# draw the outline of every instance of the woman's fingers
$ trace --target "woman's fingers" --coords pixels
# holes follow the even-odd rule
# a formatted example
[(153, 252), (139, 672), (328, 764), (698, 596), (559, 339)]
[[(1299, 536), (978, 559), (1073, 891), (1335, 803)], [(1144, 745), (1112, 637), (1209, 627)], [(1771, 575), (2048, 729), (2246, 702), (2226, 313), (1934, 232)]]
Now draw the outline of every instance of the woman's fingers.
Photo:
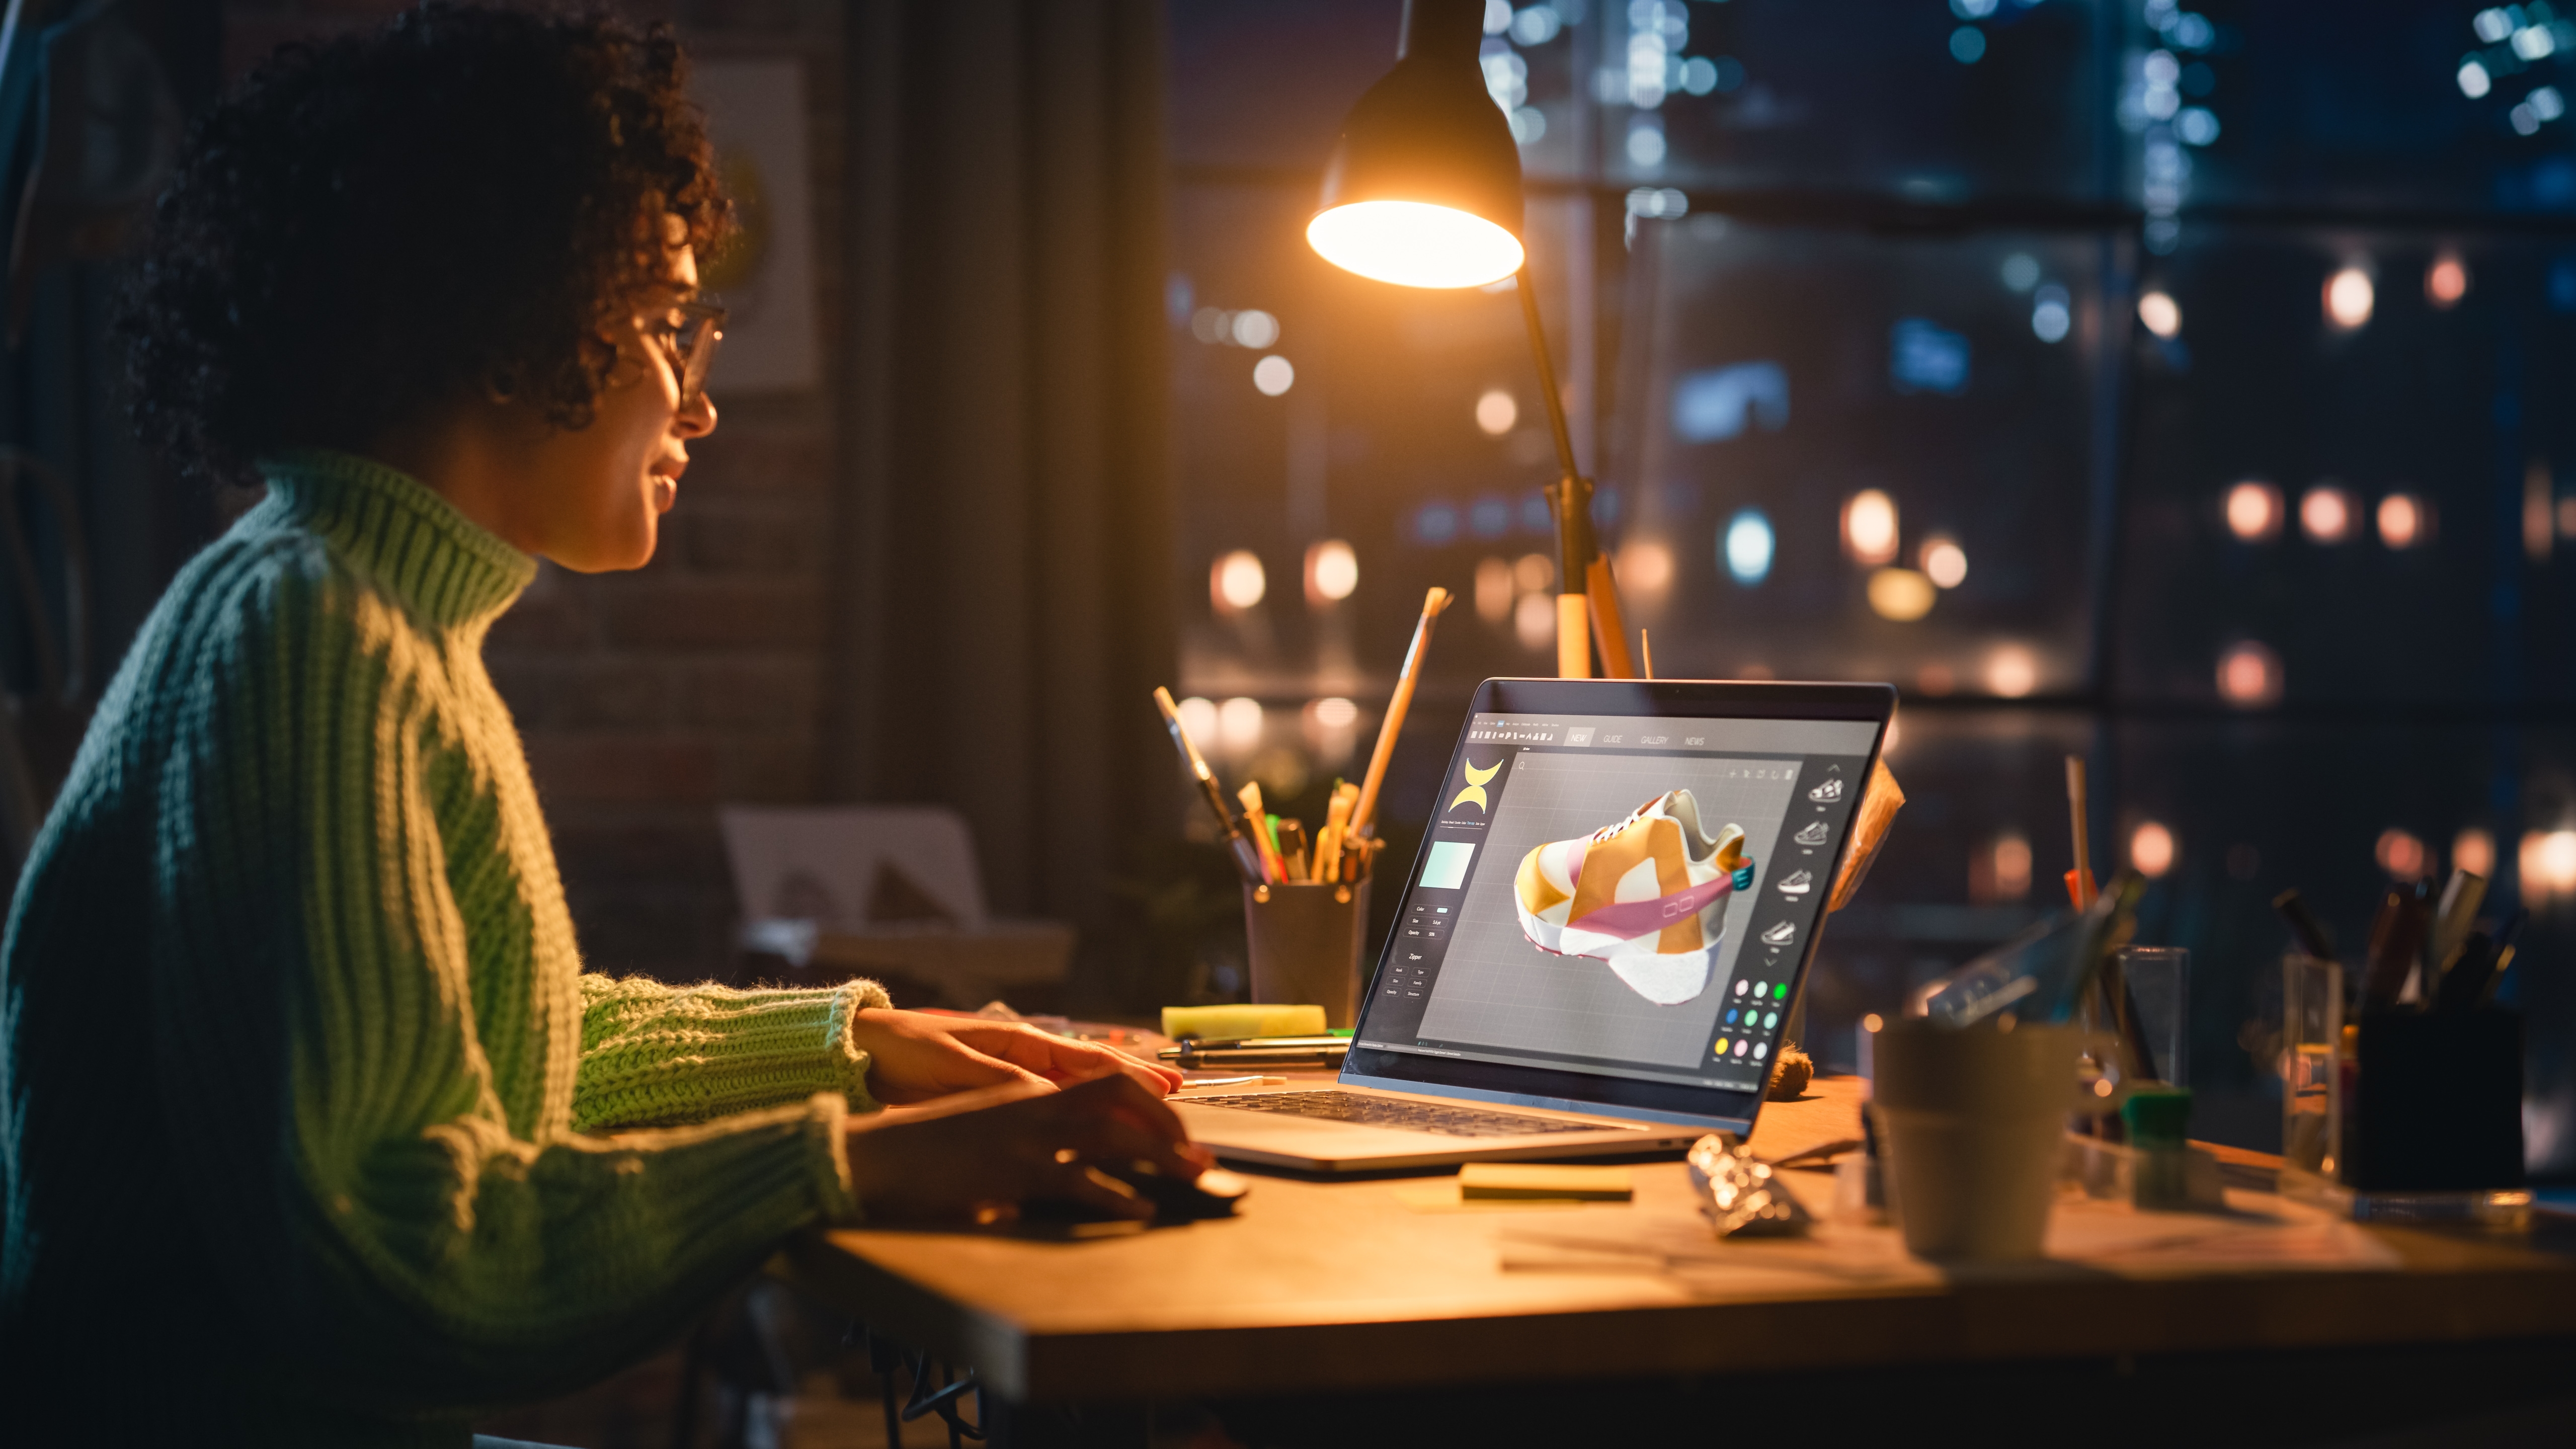
[(1045, 1032), (1021, 1023), (979, 1022), (954, 1028), (952, 1034), (984, 1053), (1060, 1082), (1085, 1081), (1115, 1073), (1125, 1073), (1158, 1096), (1180, 1088), (1186, 1078), (1179, 1071), (1146, 1062), (1110, 1047)]
[(1153, 1163), (1159, 1170), (1182, 1177), (1194, 1177), (1205, 1163), (1180, 1149), (1189, 1145), (1186, 1130), (1165, 1102), (1121, 1073), (1061, 1090), (1046, 1106), (1050, 1113), (1078, 1135), (1068, 1143), (1087, 1157), (1111, 1162), (1141, 1159)]
[(1110, 1175), (1142, 1160), (1166, 1175), (1189, 1180), (1207, 1165), (1207, 1155), (1189, 1143), (1178, 1119), (1152, 1091), (1122, 1072), (1059, 1090), (1017, 1081), (954, 1095), (921, 1107), (891, 1109), (853, 1127), (848, 1140), (854, 1184), (872, 1217), (971, 1217), (988, 1206), (1051, 1199), (1130, 1217), (1150, 1217), (1153, 1205)]

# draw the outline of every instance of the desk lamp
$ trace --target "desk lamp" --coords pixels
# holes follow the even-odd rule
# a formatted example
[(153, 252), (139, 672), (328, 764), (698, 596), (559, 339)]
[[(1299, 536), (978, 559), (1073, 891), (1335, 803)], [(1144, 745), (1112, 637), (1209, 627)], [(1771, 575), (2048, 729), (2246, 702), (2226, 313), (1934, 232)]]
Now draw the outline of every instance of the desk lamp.
[(1589, 678), (1594, 644), (1609, 678), (1634, 677), (1609, 561), (1602, 556), (1589, 512), (1594, 483), (1578, 468), (1526, 260), (1521, 167), (1509, 123), (1487, 92), (1478, 55), (1485, 0), (1407, 0), (1396, 66), (1357, 101), (1344, 123), (1306, 239), (1324, 259), (1367, 278), (1428, 289), (1481, 286), (1514, 276), (1560, 466), (1560, 481), (1549, 489), (1559, 543), (1558, 656), (1561, 677)]

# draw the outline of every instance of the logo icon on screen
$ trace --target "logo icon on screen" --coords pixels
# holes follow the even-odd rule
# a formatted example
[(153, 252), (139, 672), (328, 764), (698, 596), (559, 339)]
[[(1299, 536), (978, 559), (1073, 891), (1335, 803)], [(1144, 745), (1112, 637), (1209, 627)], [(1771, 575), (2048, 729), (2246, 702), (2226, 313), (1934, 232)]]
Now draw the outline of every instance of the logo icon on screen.
[(1823, 821), (1816, 821), (1793, 835), (1793, 842), (1801, 846), (1821, 846), (1827, 843), (1829, 836), (1828, 828)]
[(1474, 804), (1482, 813), (1490, 810), (1490, 800), (1484, 788), (1500, 770), (1503, 762), (1499, 759), (1492, 765), (1479, 770), (1470, 759), (1462, 763), (1462, 774), (1466, 784), (1449, 803), (1448, 809), (1454, 809), (1463, 804)]
[(1810, 892), (1813, 885), (1812, 873), (1805, 870), (1799, 870), (1779, 881), (1779, 889), (1783, 894), (1791, 896), (1802, 896)]
[(1839, 777), (1826, 780), (1808, 792), (1808, 797), (1811, 801), (1820, 802), (1836, 801), (1842, 798), (1845, 784)]
[(1795, 925), (1791, 922), (1783, 921), (1761, 933), (1760, 938), (1763, 943), (1776, 946), (1787, 944), (1793, 940), (1795, 933)]

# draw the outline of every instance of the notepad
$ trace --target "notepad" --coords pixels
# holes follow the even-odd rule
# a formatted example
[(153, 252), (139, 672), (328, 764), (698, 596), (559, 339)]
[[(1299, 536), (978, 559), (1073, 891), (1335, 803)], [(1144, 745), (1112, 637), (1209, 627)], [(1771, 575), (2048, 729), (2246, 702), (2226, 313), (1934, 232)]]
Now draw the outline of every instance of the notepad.
[(1631, 1169), (1620, 1166), (1573, 1166), (1507, 1163), (1472, 1163), (1462, 1166), (1458, 1180), (1461, 1199), (1539, 1199), (1593, 1201), (1629, 1201), (1634, 1195)]

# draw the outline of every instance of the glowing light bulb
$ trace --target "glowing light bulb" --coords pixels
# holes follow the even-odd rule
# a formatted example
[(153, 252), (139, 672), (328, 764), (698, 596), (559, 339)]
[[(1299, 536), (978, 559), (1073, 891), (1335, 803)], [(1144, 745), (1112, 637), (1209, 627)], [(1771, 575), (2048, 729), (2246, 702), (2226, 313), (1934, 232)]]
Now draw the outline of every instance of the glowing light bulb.
[(2333, 274), (2324, 288), (2324, 307), (2329, 320), (2341, 330), (2356, 330), (2369, 323), (2375, 306), (2375, 288), (2369, 275), (2358, 267), (2347, 266)]
[(1275, 345), (1281, 334), (1280, 324), (1274, 316), (1257, 308), (1233, 314), (1229, 327), (1231, 339), (1237, 346), (1255, 350), (1262, 350)]
[(1947, 535), (1935, 534), (1925, 540), (1918, 555), (1921, 569), (1933, 584), (1942, 589), (1953, 589), (1963, 583), (1968, 571), (1967, 557), (1958, 543)]
[(2347, 490), (2330, 484), (2321, 484), (2308, 489), (2301, 499), (2299, 514), (2302, 531), (2312, 542), (2331, 545), (2349, 541), (2358, 530), (2359, 511)]
[(2281, 694), (2283, 683), (2281, 664), (2276, 654), (2258, 641), (2244, 640), (2229, 646), (2220, 656), (2216, 672), (2218, 691), (2228, 703), (2242, 707), (2262, 706), (2275, 702)]
[(1350, 203), (1319, 213), (1308, 225), (1307, 240), (1327, 260), (1357, 274), (1393, 284), (1430, 288), (1478, 287), (1516, 273), (1526, 255), (1521, 243), (1504, 227), (1459, 209), (1418, 202), (1379, 200)]
[(1986, 661), (1984, 677), (1988, 690), (1997, 696), (2009, 698), (2025, 697), (2034, 692), (2038, 682), (2038, 664), (2031, 652), (2019, 645), (2007, 645), (1995, 650)]
[(2393, 878), (2403, 881), (2419, 879), (2426, 873), (2429, 856), (2424, 842), (2405, 830), (2393, 827), (2384, 831), (2375, 843), (2374, 858)]
[(1615, 574), (1620, 585), (1648, 596), (1659, 596), (1671, 586), (1675, 571), (1673, 553), (1664, 543), (1649, 539), (1637, 539), (1626, 544), (1617, 552)]
[(2129, 862), (2140, 874), (2150, 879), (2160, 878), (2169, 872), (2175, 863), (2178, 852), (2177, 842), (2169, 829), (2158, 821), (2149, 820), (2140, 823), (2132, 832), (2129, 843)]
[(2458, 257), (2447, 254), (2438, 258), (2427, 270), (2425, 280), (2426, 297), (2435, 307), (2446, 309), (2461, 301), (2469, 287), (2469, 271)]
[(1897, 553), (1899, 537), (1898, 514), (1893, 500), (1884, 492), (1871, 488), (1854, 495), (1843, 509), (1842, 530), (1846, 549), (1855, 561), (1865, 566), (1885, 565), (1893, 561)]
[(2452, 844), (2452, 865), (2457, 869), (2492, 879), (2495, 863), (2495, 839), (2491, 832), (2481, 828), (2472, 827), (2458, 832)]
[(1220, 556), (1214, 563), (1211, 573), (1211, 590), (1214, 603), (1220, 613), (1240, 612), (1257, 606), (1266, 594), (1266, 573), (1258, 557), (1248, 550), (1235, 550)]
[(1775, 536), (1767, 518), (1759, 509), (1745, 509), (1733, 516), (1723, 533), (1721, 550), (1727, 571), (1740, 583), (1749, 586), (1761, 583), (1771, 568), (1775, 550)]
[(2429, 510), (2422, 500), (2405, 493), (2392, 493), (2382, 499), (2376, 513), (2377, 526), (2383, 543), (2392, 550), (2407, 549), (2427, 541), (2431, 530)]
[(1218, 708), (1218, 735), (1221, 745), (1230, 752), (1247, 752), (1259, 744), (1263, 731), (1265, 717), (1263, 708), (1257, 700), (1247, 697), (1236, 697), (1225, 700)]
[(2179, 334), (2182, 321), (2181, 309), (2170, 295), (2162, 291), (2150, 291), (2140, 297), (2137, 306), (2140, 321), (2151, 333), (2160, 338), (2170, 339)]
[(1931, 610), (1936, 598), (1936, 590), (1931, 580), (1916, 570), (1899, 567), (1882, 567), (1871, 573), (1867, 583), (1867, 598), (1873, 611), (1892, 621), (1907, 622), (1921, 619)]
[(1294, 385), (1295, 375), (1293, 364), (1285, 357), (1274, 354), (1261, 359), (1253, 369), (1252, 378), (1255, 388), (1265, 395), (1274, 397), (1282, 395)]
[(1475, 571), (1473, 593), (1475, 609), (1479, 617), (1491, 625), (1504, 622), (1510, 615), (1515, 595), (1512, 566), (1503, 558), (1490, 556), (1479, 561)]
[(2280, 491), (2269, 483), (2249, 480), (2237, 483), (2229, 491), (2225, 500), (2225, 514), (2228, 527), (2237, 538), (2247, 541), (2261, 541), (2277, 536), (2283, 522), (2284, 502)]
[(1481, 394), (1475, 406), (1474, 415), (1479, 428), (1489, 435), (1498, 437), (1511, 431), (1517, 421), (1518, 410), (1516, 401), (1510, 392), (1500, 389), (1494, 389)]
[(1349, 542), (1336, 539), (1317, 543), (1308, 550), (1306, 564), (1307, 587), (1311, 599), (1319, 601), (1336, 601), (1348, 598), (1355, 590), (1360, 575), (1355, 553)]
[(2518, 853), (2521, 893), (2523, 901), (2548, 900), (2576, 894), (2576, 830), (2559, 829), (2547, 832), (2528, 832), (2522, 837)]

